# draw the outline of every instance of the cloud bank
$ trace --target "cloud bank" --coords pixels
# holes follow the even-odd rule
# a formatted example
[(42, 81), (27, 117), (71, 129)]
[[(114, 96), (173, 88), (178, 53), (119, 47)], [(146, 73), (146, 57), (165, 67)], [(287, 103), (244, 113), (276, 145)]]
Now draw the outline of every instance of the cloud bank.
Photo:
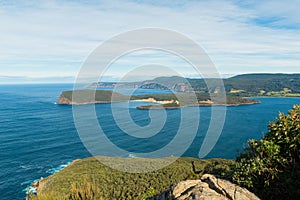
[[(283, 72), (287, 73), (300, 72), (300, 12), (298, 12), (300, 1), (293, 0), (288, 3), (276, 0), (266, 1), (250, 1), (245, 2), (234, 0), (193, 1), (133, 1), (116, 1), (111, 1), (16, 1), (0, 3), (0, 76), (24, 76), (33, 78), (42, 77), (54, 77), (58, 76), (75, 77), (87, 56), (102, 42), (119, 33), (134, 29), (146, 27), (156, 27), (169, 29), (177, 31), (188, 36), (204, 48), (215, 64), (221, 74), (231, 74), (269, 72)], [(117, 65), (116, 70), (112, 70), (108, 76), (120, 76)], [(170, 59), (169, 65), (180, 67), (180, 63)], [(131, 59), (124, 59), (121, 67), (126, 67), (125, 63), (135, 62)], [(141, 55), (140, 60), (151, 55)], [(153, 54), (154, 59), (163, 58)], [(182, 73), (193, 74), (182, 69)]]

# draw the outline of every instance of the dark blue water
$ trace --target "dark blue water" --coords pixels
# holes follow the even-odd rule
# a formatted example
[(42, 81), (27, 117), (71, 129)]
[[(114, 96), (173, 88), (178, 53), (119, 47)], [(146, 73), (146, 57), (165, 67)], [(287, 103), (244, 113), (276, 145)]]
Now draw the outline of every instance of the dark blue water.
[[(24, 190), (30, 181), (44, 177), (54, 173), (56, 169), (75, 159), (91, 156), (89, 152), (84, 147), (77, 133), (73, 120), (71, 106), (56, 105), (55, 103), (61, 91), (73, 89), (71, 84), (61, 84), (59, 85), (0, 85), (0, 187), (1, 199), (23, 199), (25, 195)], [(227, 116), (224, 128), (220, 138), (217, 144), (207, 157), (235, 158), (238, 150), (242, 149), (248, 139), (252, 138), (257, 139), (261, 138), (267, 130), (266, 125), (278, 115), (279, 111), (286, 112), (292, 108), (293, 104), (300, 104), (300, 99), (294, 98), (260, 98), (261, 104), (248, 106), (230, 107), (227, 108)], [(146, 152), (161, 148), (165, 145), (175, 136), (180, 116), (180, 109), (167, 111), (168, 118), (166, 124), (159, 134), (148, 139), (138, 139), (130, 137), (122, 132), (115, 124), (111, 116), (111, 109), (110, 104), (98, 104), (96, 108), (101, 125), (108, 137), (117, 145), (131, 152)], [(210, 107), (203, 107), (200, 114), (201, 118), (199, 131), (190, 148), (185, 152), (184, 156), (190, 156), (197, 157), (204, 135), (205, 130), (207, 130), (210, 117)], [(137, 124), (143, 126), (150, 123), (148, 111), (136, 110), (134, 104), (130, 110), (131, 115)], [(142, 90), (140, 93), (149, 92)]]

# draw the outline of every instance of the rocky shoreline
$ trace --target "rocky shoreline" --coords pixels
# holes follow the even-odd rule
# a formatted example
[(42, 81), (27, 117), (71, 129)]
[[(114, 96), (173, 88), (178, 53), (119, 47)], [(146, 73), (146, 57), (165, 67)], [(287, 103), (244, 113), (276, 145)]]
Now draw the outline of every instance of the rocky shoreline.
[[(38, 195), (39, 190), (40, 190), (44, 187), (44, 183), (45, 179), (46, 179), (51, 176), (55, 174), (56, 173), (54, 173), (49, 176), (45, 178), (43, 177), (39, 178), (41, 179), (36, 180), (28, 186), (27, 185), (26, 192), (26, 200), (30, 200), (30, 195)], [(70, 163), (68, 164), (60, 170), (58, 172), (66, 168), (67, 167), (71, 166), (71, 165), (80, 160), (81, 159), (76, 159), (74, 160)]]

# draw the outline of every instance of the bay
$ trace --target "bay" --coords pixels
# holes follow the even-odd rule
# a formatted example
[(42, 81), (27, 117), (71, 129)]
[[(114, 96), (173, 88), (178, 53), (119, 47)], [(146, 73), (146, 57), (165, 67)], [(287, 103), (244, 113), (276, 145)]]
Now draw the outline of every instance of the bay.
[[(30, 182), (41, 177), (46, 177), (59, 170), (66, 164), (77, 158), (83, 158), (92, 156), (82, 143), (76, 129), (73, 119), (71, 106), (54, 104), (62, 91), (73, 89), (73, 84), (42, 84), (38, 85), (0, 85), (0, 185), (1, 199), (25, 199), (25, 189)], [(226, 119), (222, 133), (217, 143), (206, 158), (223, 158), (234, 159), (238, 152), (242, 150), (248, 139), (260, 139), (267, 131), (267, 124), (275, 118), (280, 111), (286, 113), (295, 104), (300, 104), (300, 98), (255, 98), (261, 101), (261, 104), (232, 107), (227, 107)], [(95, 107), (99, 123), (107, 136), (116, 145), (132, 153), (149, 152), (162, 148), (170, 142), (176, 135), (180, 121), (181, 109), (167, 111), (167, 120), (162, 130), (156, 135), (150, 138), (138, 138), (130, 137), (119, 128), (114, 120), (111, 110), (111, 104), (99, 104)], [(211, 107), (201, 107), (199, 129), (195, 138), (183, 156), (197, 157), (210, 121)], [(134, 109), (140, 102), (129, 103), (129, 112), (135, 123), (140, 126), (146, 126), (151, 123), (148, 111)], [(141, 90), (138, 94), (153, 93), (162, 93), (165, 91)], [(124, 103), (116, 103), (120, 108), (124, 107)], [(192, 118), (193, 109), (191, 106), (190, 110)]]

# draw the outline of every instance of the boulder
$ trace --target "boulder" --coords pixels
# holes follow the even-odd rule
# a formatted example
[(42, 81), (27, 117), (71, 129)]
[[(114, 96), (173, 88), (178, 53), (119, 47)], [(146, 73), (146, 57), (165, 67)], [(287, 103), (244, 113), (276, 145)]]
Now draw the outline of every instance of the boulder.
[(201, 177), (201, 180), (189, 180), (180, 182), (170, 187), (170, 189), (154, 197), (150, 198), (150, 200), (199, 200), (258, 200), (260, 199), (257, 196), (250, 192), (246, 189), (234, 184), (229, 181), (217, 178), (214, 175), (206, 174)]

